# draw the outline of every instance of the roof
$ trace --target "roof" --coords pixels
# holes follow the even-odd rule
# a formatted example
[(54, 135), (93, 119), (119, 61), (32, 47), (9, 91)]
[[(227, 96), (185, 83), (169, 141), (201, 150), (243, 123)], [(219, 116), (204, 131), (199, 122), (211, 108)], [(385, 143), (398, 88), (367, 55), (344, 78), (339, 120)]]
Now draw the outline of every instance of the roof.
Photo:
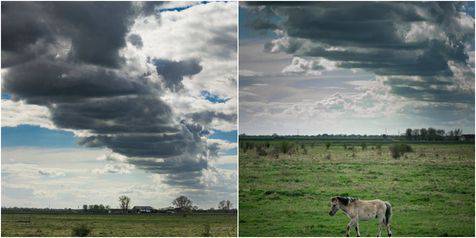
[(131, 209), (138, 209), (136, 210), (147, 209), (153, 209), (153, 207), (149, 206), (135, 206)]

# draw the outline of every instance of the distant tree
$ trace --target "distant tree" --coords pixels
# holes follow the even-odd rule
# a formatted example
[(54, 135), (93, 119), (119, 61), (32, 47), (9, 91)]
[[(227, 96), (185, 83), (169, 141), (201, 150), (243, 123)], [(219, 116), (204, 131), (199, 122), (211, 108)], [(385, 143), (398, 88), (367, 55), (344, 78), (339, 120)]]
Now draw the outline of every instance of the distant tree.
[(441, 129), (437, 129), (439, 130), (436, 130), (437, 140), (443, 140), (443, 139), (445, 136), (445, 130)]
[(420, 136), (421, 140), (428, 140), (428, 130), (425, 128), (421, 128), (420, 131)]
[(411, 140), (413, 135), (412, 130), (411, 128), (407, 128), (405, 134), (406, 138), (409, 140)]
[(429, 129), (428, 127), (428, 139), (432, 141), (436, 140), (437, 136), (436, 129), (430, 127)]
[(173, 200), (172, 204), (177, 208), (181, 210), (189, 210), (193, 207), (193, 203), (188, 197), (184, 196), (180, 196)]
[(459, 138), (460, 138), (462, 134), (462, 130), (460, 129), (453, 129), (455, 130), (450, 130), (448, 133), (448, 137), (449, 135), (450, 139), (455, 140), (459, 140)]
[(232, 205), (231, 201), (227, 200), (225, 200), (221, 201), (218, 205), (218, 209), (225, 210), (230, 210), (232, 206)]
[(88, 205), (84, 204), (83, 206), (83, 210), (85, 213), (88, 209)]
[(420, 130), (418, 129), (413, 129), (412, 132), (412, 137), (414, 140), (418, 140), (420, 137)]
[(126, 213), (128, 211), (130, 203), (130, 198), (124, 195), (123, 195), (119, 197), (120, 206), (123, 211), (123, 213)]

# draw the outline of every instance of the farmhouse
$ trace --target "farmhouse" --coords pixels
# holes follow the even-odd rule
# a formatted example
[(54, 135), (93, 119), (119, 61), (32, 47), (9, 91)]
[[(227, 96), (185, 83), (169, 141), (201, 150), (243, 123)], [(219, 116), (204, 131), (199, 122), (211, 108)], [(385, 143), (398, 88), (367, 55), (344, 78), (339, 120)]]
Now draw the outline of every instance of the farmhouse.
[(152, 213), (154, 210), (155, 209), (150, 206), (134, 206), (132, 209), (133, 212), (136, 213)]
[(467, 141), (474, 142), (475, 140), (475, 135), (473, 134), (462, 134), (460, 138), (460, 141)]

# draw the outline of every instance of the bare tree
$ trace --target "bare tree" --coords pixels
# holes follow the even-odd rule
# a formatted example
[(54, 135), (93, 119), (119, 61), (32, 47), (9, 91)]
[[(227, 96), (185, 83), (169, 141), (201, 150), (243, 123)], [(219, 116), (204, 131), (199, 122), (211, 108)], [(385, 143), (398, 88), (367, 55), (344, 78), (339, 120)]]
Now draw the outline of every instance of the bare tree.
[(231, 201), (227, 200), (224, 200), (220, 202), (218, 206), (218, 209), (225, 210), (230, 210), (232, 206), (232, 205)]
[(176, 198), (172, 203), (175, 207), (181, 210), (188, 210), (192, 209), (193, 205), (193, 203), (188, 197), (184, 196), (180, 196)]
[(128, 211), (130, 202), (130, 198), (124, 195), (119, 197), (120, 206), (123, 211), (123, 213), (126, 213)]

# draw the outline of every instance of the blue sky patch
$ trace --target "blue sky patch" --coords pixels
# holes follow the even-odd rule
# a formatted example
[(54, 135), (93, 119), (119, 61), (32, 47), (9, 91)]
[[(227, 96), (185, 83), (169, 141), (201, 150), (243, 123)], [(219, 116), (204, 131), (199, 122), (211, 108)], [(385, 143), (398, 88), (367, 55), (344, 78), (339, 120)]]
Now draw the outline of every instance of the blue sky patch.
[(2, 138), (1, 144), (2, 148), (5, 147), (38, 147), (61, 148), (79, 147), (76, 142), (77, 139), (72, 132), (63, 131), (59, 130), (52, 130), (44, 128), (38, 126), (26, 125), (21, 125), (16, 127), (1, 127), (1, 134)]
[(1, 93), (1, 99), (8, 99), (8, 100), (12, 98), (10, 94), (6, 93)]
[(213, 134), (210, 136), (208, 137), (211, 139), (218, 139), (225, 140), (231, 142), (237, 142), (237, 130), (227, 131), (215, 130)]
[(201, 91), (201, 96), (207, 100), (213, 103), (224, 103), (231, 99), (229, 98), (221, 98), (218, 96), (209, 92), (204, 90), (205, 91)]
[[(180, 12), (187, 9), (192, 7), (196, 5), (188, 5), (186, 6), (170, 8), (163, 8), (159, 9), (159, 12), (174, 11)], [(205, 1), (201, 1), (200, 4), (206, 4), (209, 2)]]

